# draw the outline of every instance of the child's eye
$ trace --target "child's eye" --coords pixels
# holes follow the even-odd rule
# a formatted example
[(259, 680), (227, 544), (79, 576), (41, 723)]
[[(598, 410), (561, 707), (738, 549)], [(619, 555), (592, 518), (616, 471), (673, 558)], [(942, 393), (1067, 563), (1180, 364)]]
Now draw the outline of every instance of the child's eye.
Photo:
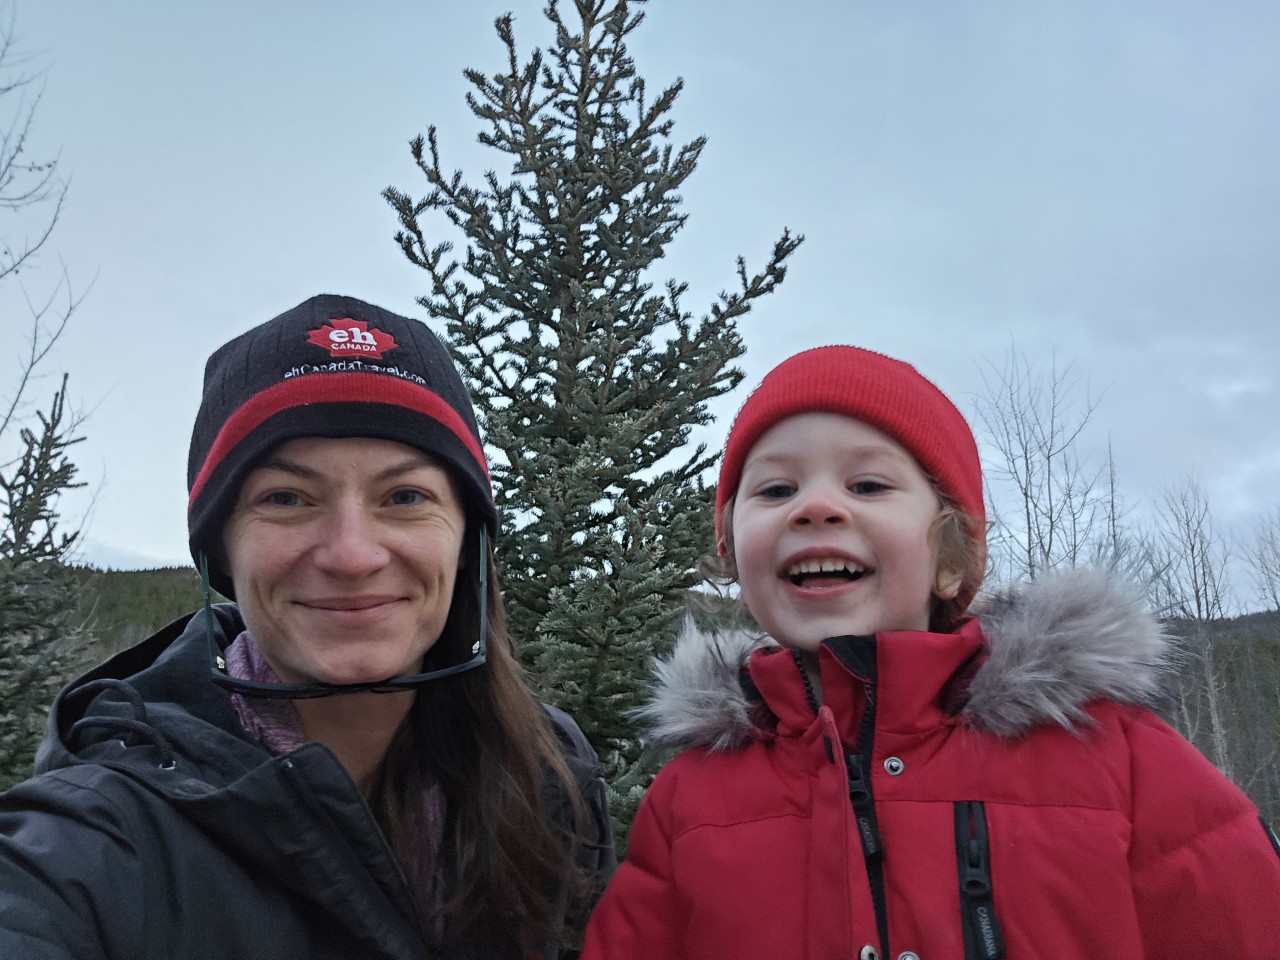
[(854, 481), (849, 487), (850, 491), (859, 495), (872, 495), (880, 493), (890, 489), (888, 484), (878, 480), (868, 480)]
[(774, 483), (760, 489), (758, 495), (767, 499), (784, 499), (792, 495), (795, 491), (795, 486), (784, 483)]

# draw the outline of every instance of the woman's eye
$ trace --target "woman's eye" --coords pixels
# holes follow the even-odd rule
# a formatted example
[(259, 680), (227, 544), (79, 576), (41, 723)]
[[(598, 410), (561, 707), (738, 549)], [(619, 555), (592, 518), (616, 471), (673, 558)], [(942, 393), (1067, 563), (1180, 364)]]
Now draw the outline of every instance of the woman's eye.
[(299, 505), (302, 501), (300, 496), (296, 492), (285, 490), (268, 492), (262, 499), (263, 503), (273, 506), (287, 507)]
[(401, 506), (411, 506), (420, 504), (426, 501), (427, 497), (423, 492), (413, 489), (402, 489), (394, 492), (389, 496), (388, 500), (392, 505)]

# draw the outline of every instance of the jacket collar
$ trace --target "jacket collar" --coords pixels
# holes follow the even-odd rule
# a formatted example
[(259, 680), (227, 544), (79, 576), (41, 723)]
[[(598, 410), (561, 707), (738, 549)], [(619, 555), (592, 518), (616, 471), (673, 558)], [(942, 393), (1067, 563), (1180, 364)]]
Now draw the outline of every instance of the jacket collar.
[[(1085, 704), (1100, 698), (1149, 706), (1157, 697), (1172, 654), (1172, 642), (1129, 586), (1096, 571), (1072, 570), (996, 590), (978, 601), (971, 610), (974, 617), (953, 634), (885, 633), (863, 643), (874, 653), (874, 677), (848, 650), (858, 642), (850, 637), (826, 642), (819, 658), (824, 682), (850, 676), (879, 685), (881, 707), (891, 703), (892, 715), (880, 714), (880, 723), (931, 723), (953, 714), (964, 724), (999, 736), (1015, 737), (1038, 725), (1055, 724), (1070, 730), (1086, 722)], [(655, 742), (668, 747), (734, 748), (775, 725), (781, 734), (813, 719), (795, 663), (768, 636), (739, 630), (707, 633), (687, 622), (670, 658), (656, 665), (656, 693), (641, 713)]]
[[(138, 645), (111, 658), (69, 686), (57, 699), (37, 764), (38, 772), (93, 763), (116, 772), (171, 811), (155, 818), (165, 837), (184, 835), (170, 832), (169, 815), (189, 821), (251, 872), (270, 878), (317, 904), (318, 909), (382, 955), (415, 955), (423, 949), (407, 887), (356, 785), (330, 751), (320, 743), (308, 743), (285, 756), (274, 757), (241, 729), (227, 691), (213, 683), (209, 674), (209, 639), (202, 613), (180, 619)], [(214, 630), (234, 636), (245, 628), (234, 604), (214, 606)], [(398, 911), (381, 909), (379, 896), (392, 900)]]

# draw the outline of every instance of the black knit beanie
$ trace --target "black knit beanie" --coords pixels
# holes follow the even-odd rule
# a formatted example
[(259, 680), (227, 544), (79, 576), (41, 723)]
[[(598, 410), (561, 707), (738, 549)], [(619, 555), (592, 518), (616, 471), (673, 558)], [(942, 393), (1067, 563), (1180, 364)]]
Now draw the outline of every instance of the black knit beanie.
[(304, 437), (344, 438), (365, 437), (397, 441), (419, 449), (451, 468), (470, 515), (485, 524), (491, 537), (496, 536), (496, 514), (487, 465), (469, 395), (444, 346), (425, 325), (350, 297), (320, 294), (221, 346), (207, 361), (202, 399), (193, 430), (188, 467), (188, 521), (190, 549), (198, 565), (200, 554), (208, 556), (210, 582), (222, 595), (233, 596), (229, 572), (219, 566), (220, 538), (246, 476), (262, 456), (284, 441)]

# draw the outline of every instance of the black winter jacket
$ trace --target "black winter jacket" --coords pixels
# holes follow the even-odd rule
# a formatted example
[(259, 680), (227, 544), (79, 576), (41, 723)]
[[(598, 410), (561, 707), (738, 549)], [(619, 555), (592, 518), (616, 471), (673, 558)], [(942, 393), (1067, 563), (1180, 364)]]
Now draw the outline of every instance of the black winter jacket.
[[(55, 703), (34, 778), (0, 795), (0, 958), (43, 960), (197, 960), (201, 958), (391, 958), (420, 960), (431, 956), (420, 932), (405, 879), (359, 790), (335, 756), (319, 742), (275, 758), (243, 731), (225, 692), (210, 681), (208, 637), (200, 614), (176, 622), (137, 646), (112, 658), (68, 687)], [(604, 880), (615, 865), (602, 776), (596, 756), (570, 717), (548, 708), (584, 797), (587, 815), (577, 859)], [(232, 637), (242, 629), (237, 610), (230, 604), (214, 607), (218, 628)], [(566, 816), (568, 803), (560, 796), (551, 815)], [(555, 945), (548, 945), (544, 958), (564, 957)], [(553, 891), (553, 902), (566, 902), (564, 891)]]

